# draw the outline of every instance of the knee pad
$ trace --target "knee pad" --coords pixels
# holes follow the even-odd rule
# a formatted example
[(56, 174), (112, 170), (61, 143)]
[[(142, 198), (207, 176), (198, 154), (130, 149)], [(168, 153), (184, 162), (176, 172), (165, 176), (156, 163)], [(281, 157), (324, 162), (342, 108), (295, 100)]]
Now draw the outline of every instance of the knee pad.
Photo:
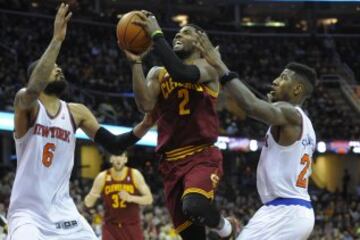
[(206, 211), (209, 211), (209, 206), (210, 208), (211, 204), (210, 200), (200, 194), (194, 193), (189, 193), (191, 194), (187, 194), (183, 197), (182, 204), (182, 210), (184, 215), (191, 221), (195, 224), (200, 225), (206, 225), (207, 223), (207, 216)]

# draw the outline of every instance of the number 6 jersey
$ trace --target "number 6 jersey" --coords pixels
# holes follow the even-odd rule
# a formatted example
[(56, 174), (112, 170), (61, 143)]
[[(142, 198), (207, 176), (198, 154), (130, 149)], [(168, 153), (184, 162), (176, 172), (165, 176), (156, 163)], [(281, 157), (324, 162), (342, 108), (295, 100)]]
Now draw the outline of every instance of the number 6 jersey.
[(64, 101), (60, 101), (60, 107), (57, 114), (53, 117), (48, 114), (43, 104), (39, 101), (39, 108), (36, 119), (33, 125), (24, 136), (18, 139), (15, 138), (17, 159), (17, 166), (16, 175), (11, 195), (8, 218), (21, 217), (30, 221), (34, 221), (43, 228), (51, 232), (63, 231), (59, 227), (61, 223), (79, 219), (79, 214), (74, 203), (69, 194), (69, 183), (70, 177), (74, 163), (75, 137), (75, 130), (74, 123), (67, 105)]
[(277, 198), (297, 198), (309, 201), (310, 199), (307, 189), (308, 189), (308, 178), (310, 177), (311, 173), (312, 156), (316, 145), (316, 136), (311, 121), (299, 107), (295, 108), (301, 113), (302, 119), (302, 129), (301, 138), (296, 141), (292, 144), (288, 146), (279, 145), (274, 139), (269, 128), (261, 154), (257, 170), (257, 188), (260, 196), (263, 203), (266, 203)]

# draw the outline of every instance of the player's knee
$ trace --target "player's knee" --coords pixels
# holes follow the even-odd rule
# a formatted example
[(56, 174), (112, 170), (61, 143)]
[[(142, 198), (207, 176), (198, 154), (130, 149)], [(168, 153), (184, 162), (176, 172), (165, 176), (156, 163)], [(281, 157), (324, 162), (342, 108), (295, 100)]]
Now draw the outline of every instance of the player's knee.
[(184, 215), (195, 224), (204, 225), (206, 221), (206, 215), (205, 213), (208, 208), (210, 204), (210, 200), (200, 194), (195, 193), (191, 193), (186, 195), (185, 195), (182, 202), (182, 210)]

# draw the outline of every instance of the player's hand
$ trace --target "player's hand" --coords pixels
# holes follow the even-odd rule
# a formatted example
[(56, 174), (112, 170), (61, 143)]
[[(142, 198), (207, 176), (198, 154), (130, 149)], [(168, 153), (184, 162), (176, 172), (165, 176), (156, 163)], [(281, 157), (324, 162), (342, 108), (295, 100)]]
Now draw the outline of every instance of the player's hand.
[(146, 51), (141, 54), (138, 55), (133, 53), (129, 51), (124, 49), (124, 54), (125, 52), (126, 57), (130, 63), (141, 63), (143, 58), (152, 50), (152, 46), (150, 46)]
[(197, 31), (197, 40), (193, 43), (196, 48), (201, 52), (201, 54), (209, 64), (213, 66), (218, 72), (221, 77), (225, 73), (229, 71), (225, 64), (223, 63), (219, 50), (219, 46), (215, 47), (213, 45), (206, 34), (205, 33), (201, 31)]
[(127, 202), (130, 202), (131, 200), (131, 195), (127, 192), (123, 190), (119, 192), (119, 197), (123, 200)]
[(148, 34), (150, 37), (156, 31), (161, 31), (161, 29), (156, 18), (151, 12), (145, 10), (141, 10), (142, 14), (138, 14), (138, 15), (140, 19), (135, 20), (131, 23), (133, 23), (143, 28)]
[(156, 122), (158, 118), (157, 116), (157, 112), (156, 107), (152, 112), (148, 113), (146, 113), (142, 121), (142, 124), (147, 128), (151, 128)]
[(67, 24), (69, 21), (73, 13), (69, 12), (69, 5), (67, 4), (62, 3), (59, 8), (56, 15), (54, 23), (54, 28), (53, 39), (60, 41), (64, 41), (66, 34), (67, 28)]

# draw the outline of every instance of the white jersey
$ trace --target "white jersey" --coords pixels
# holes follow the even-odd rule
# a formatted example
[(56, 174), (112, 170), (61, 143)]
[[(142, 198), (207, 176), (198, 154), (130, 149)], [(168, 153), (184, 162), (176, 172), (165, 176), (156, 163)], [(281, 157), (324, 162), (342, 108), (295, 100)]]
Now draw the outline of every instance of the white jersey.
[[(21, 224), (28, 221), (37, 225), (42, 231), (59, 234), (63, 233), (67, 234), (72, 231), (76, 231), (82, 220), (69, 193), (69, 181), (74, 163), (75, 137), (75, 130), (72, 117), (66, 103), (62, 100), (58, 113), (53, 118), (48, 114), (43, 104), (39, 101), (39, 110), (34, 124), (22, 138), (16, 140), (17, 168), (15, 180), (12, 190), (8, 215), (9, 222), (20, 222), (13, 219), (22, 219)], [(9, 225), (12, 229), (18, 227)]]
[(263, 146), (257, 170), (257, 188), (261, 199), (264, 204), (277, 198), (297, 198), (309, 201), (310, 197), (308, 193), (308, 179), (311, 174), (312, 157), (316, 144), (316, 136), (311, 122), (301, 108), (297, 107), (295, 108), (302, 114), (302, 131), (301, 138), (289, 146), (283, 146), (278, 144), (274, 139), (269, 128), (268, 132), (267, 132), (265, 145)]

